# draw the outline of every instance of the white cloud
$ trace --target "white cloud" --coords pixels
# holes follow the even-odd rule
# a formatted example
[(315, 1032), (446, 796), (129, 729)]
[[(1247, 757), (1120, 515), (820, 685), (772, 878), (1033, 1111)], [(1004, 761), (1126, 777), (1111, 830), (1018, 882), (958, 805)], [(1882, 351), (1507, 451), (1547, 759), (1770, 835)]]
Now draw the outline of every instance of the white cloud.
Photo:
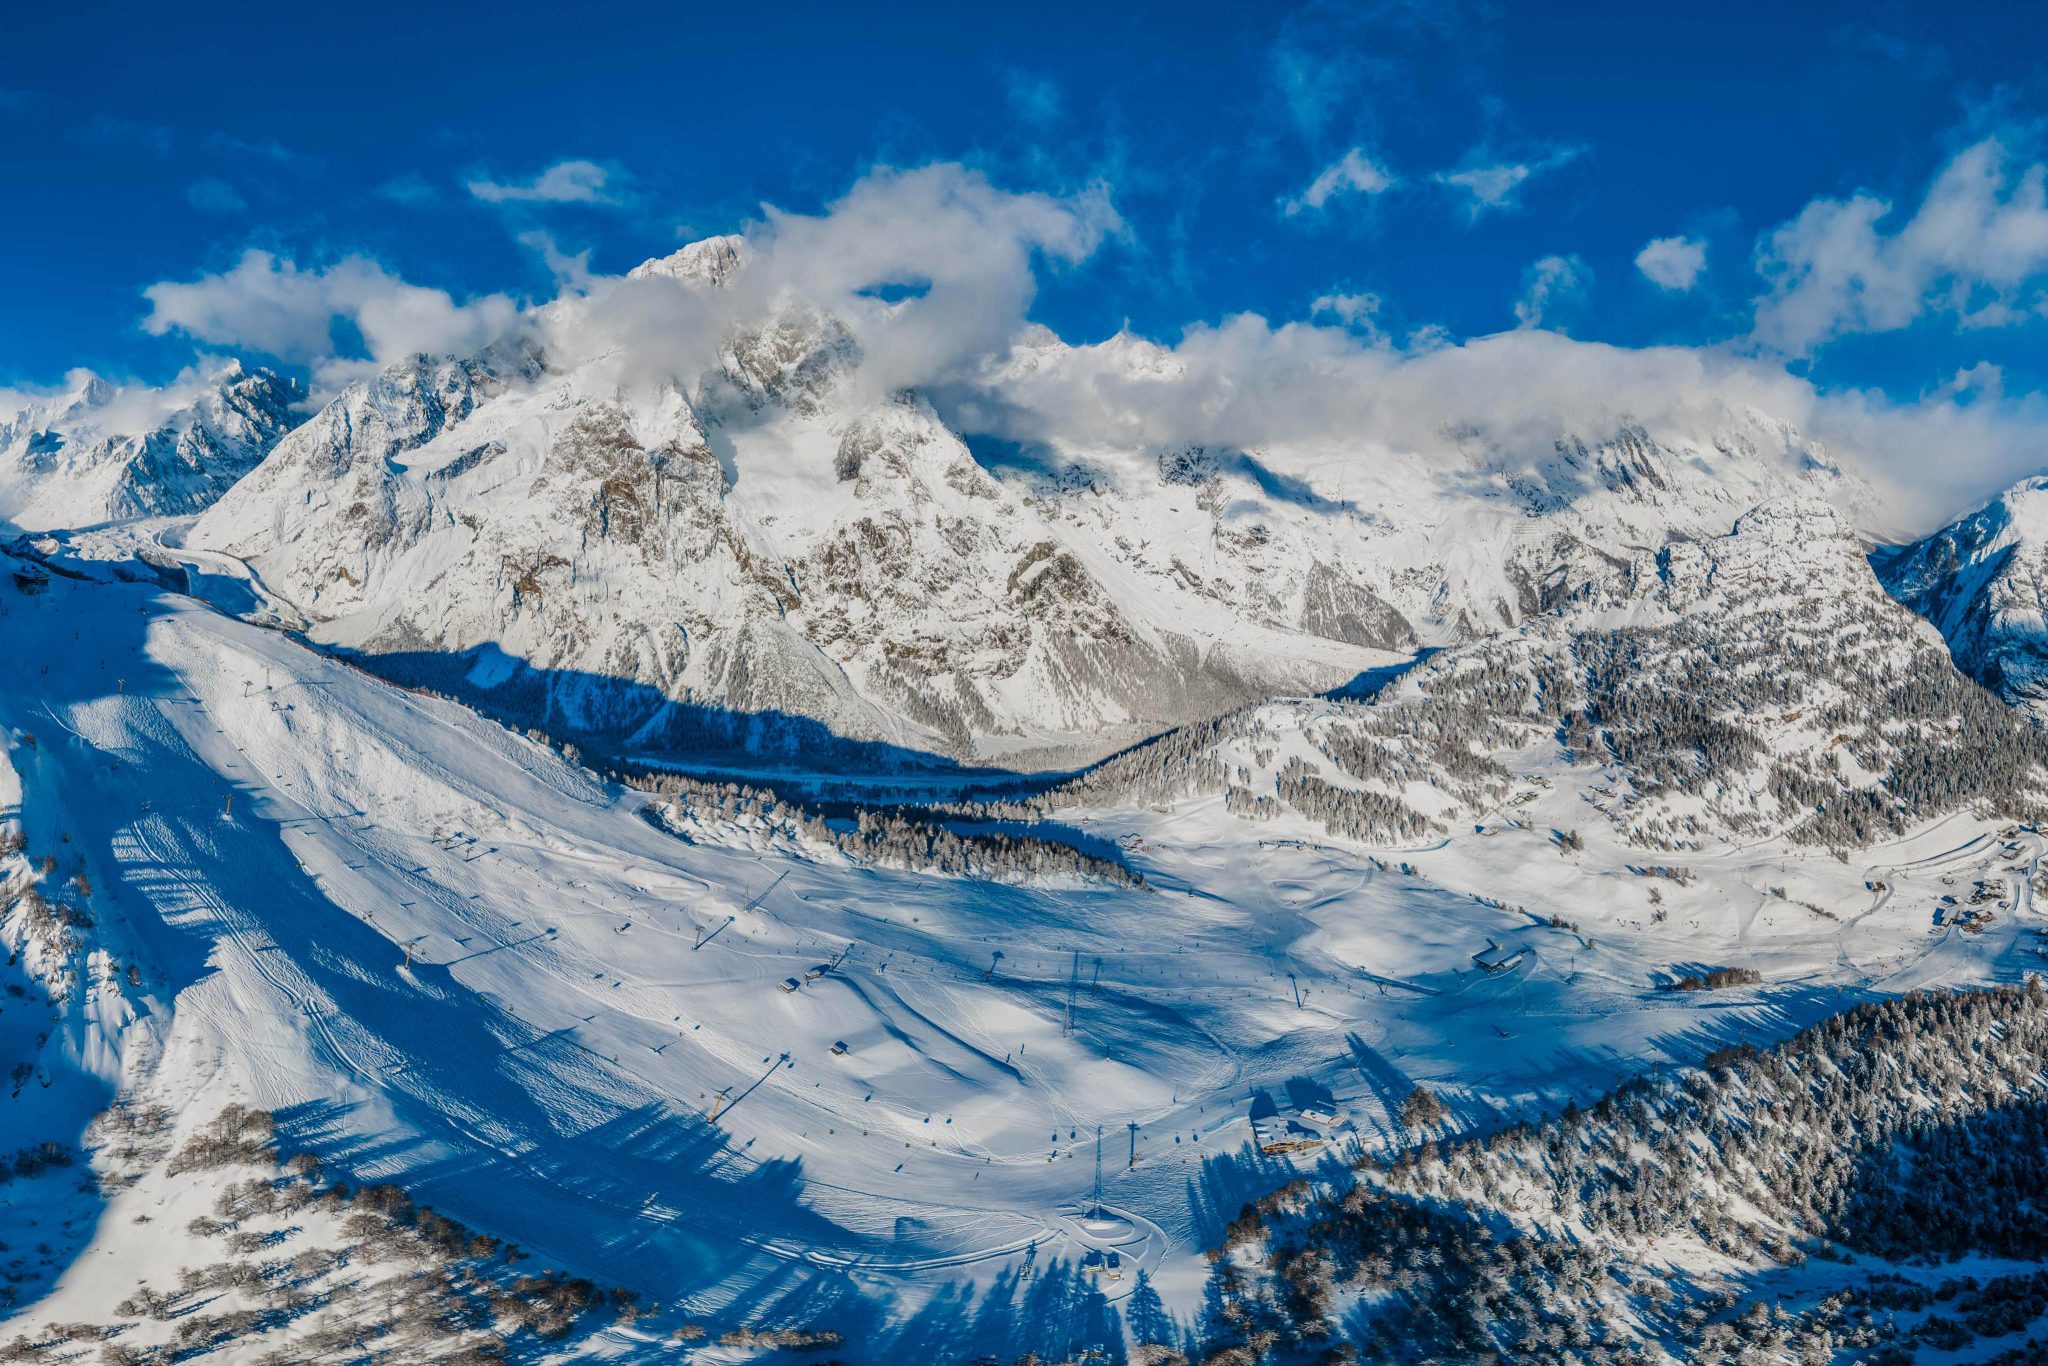
[(1941, 170), (1912, 217), (1885, 232), (1894, 205), (1869, 193), (1815, 201), (1759, 244), (1758, 265), (1772, 289), (1757, 300), (1754, 335), (1759, 344), (1788, 354), (1805, 355), (1841, 335), (1904, 329), (1929, 311), (1948, 313), (1965, 327), (2004, 325), (2043, 313), (2043, 276), (2048, 273), (2048, 166), (2021, 160), (2003, 138), (1991, 137), (1961, 151)]
[(1432, 178), (1438, 183), (1461, 192), (1465, 196), (1464, 207), (1468, 217), (1475, 219), (1489, 212), (1518, 208), (1518, 195), (1522, 186), (1535, 175), (1565, 165), (1580, 154), (1579, 148), (1561, 148), (1545, 157), (1535, 161), (1499, 161), (1474, 152), (1458, 170), (1436, 173)]
[(191, 206), (203, 212), (221, 214), (239, 214), (248, 210), (246, 200), (234, 187), (218, 177), (207, 176), (195, 181), (187, 188), (186, 197)]
[(1605, 434), (1628, 422), (1664, 432), (1713, 432), (1758, 411), (1787, 426), (1783, 459), (1796, 468), (1813, 442), (1871, 481), (1882, 499), (1873, 533), (1920, 534), (2040, 467), (2048, 410), (2041, 397), (2000, 398), (1988, 392), (1900, 403), (1863, 391), (1825, 392), (1767, 359), (1720, 347), (1620, 347), (1530, 327), (1465, 341), (1391, 347), (1341, 329), (1243, 316), (1193, 327), (1173, 346), (1122, 336), (1090, 346), (1033, 345), (984, 375), (978, 387), (944, 395), (947, 418), (968, 429), (1083, 456), (1110, 469), (1127, 459), (1132, 477), (1150, 477), (1143, 455), (1174, 445), (1320, 452), (1343, 462), (1438, 460), (1449, 430), (1498, 469), (1542, 461), (1562, 434)]
[(828, 312), (852, 330), (864, 355), (855, 380), (879, 393), (948, 382), (1005, 350), (1022, 330), (1036, 288), (1039, 261), (1078, 262), (1123, 225), (1100, 187), (1067, 196), (999, 191), (980, 173), (946, 163), (909, 170), (883, 168), (870, 172), (821, 215), (793, 214), (769, 206), (746, 233), (748, 262), (724, 290), (692, 290), (660, 277), (591, 281), (586, 298), (551, 322), (553, 346), (567, 354), (620, 353), (666, 373), (639, 377), (693, 381), (715, 358), (718, 344), (735, 323), (752, 322), (797, 300)]
[(2004, 375), (2002, 367), (1987, 361), (1980, 361), (1974, 365), (1957, 370), (1950, 380), (1938, 388), (1937, 393), (1943, 398), (1996, 399), (2004, 396)]
[(1368, 292), (1353, 293), (1331, 293), (1320, 296), (1311, 303), (1311, 317), (1328, 315), (1336, 318), (1347, 327), (1369, 326), (1382, 307), (1383, 301), (1379, 294)]
[(1679, 236), (1654, 239), (1644, 246), (1633, 260), (1638, 270), (1661, 289), (1672, 292), (1686, 292), (1693, 288), (1705, 266), (1706, 244), (1703, 240)]
[(1395, 182), (1390, 174), (1366, 155), (1361, 147), (1352, 147), (1335, 162), (1322, 170), (1299, 196), (1283, 201), (1283, 212), (1291, 218), (1306, 210), (1321, 210), (1332, 199), (1351, 193), (1377, 195), (1389, 189)]
[(1582, 259), (1575, 255), (1567, 256), (1552, 255), (1540, 259), (1525, 271), (1525, 293), (1513, 308), (1518, 324), (1525, 328), (1541, 327), (1547, 310), (1559, 303), (1583, 295), (1590, 273)]
[[(1071, 346), (1028, 319), (1043, 273), (1083, 260), (1123, 229), (1105, 191), (1010, 194), (958, 165), (875, 170), (817, 215), (768, 208), (746, 228), (744, 264), (722, 289), (694, 288), (664, 277), (591, 277), (582, 263), (533, 238), (563, 277), (563, 296), (543, 309), (521, 309), (500, 294), (466, 302), (408, 282), (361, 256), (313, 269), (255, 251), (222, 274), (152, 287), (149, 331), (185, 333), (209, 345), (249, 347), (312, 366), (323, 386), (411, 350), (473, 351), (510, 329), (533, 327), (557, 364), (610, 361), (622, 386), (674, 380), (690, 392), (716, 370), (732, 331), (787, 309), (819, 308), (844, 322), (862, 350), (848, 404), (915, 387), (957, 427), (1152, 477), (1145, 455), (1174, 444), (1314, 451), (1345, 464), (1442, 459), (1448, 430), (1497, 467), (1546, 459), (1561, 434), (1599, 435), (1631, 420), (1661, 431), (1713, 432), (1754, 409), (1829, 444), (1839, 457), (1896, 492), (1901, 521), (1922, 524), (2039, 467), (2048, 403), (2001, 396), (1995, 371), (1980, 366), (1913, 404), (1858, 392), (1824, 393), (1768, 357), (1727, 348), (1619, 347), (1575, 340), (1545, 328), (1558, 305), (1588, 280), (1583, 262), (1560, 255), (1533, 264), (1517, 330), (1460, 342), (1427, 328), (1394, 345), (1378, 330), (1373, 295), (1330, 291), (1313, 302), (1310, 321), (1273, 323), (1251, 314), (1191, 326), (1170, 344), (1122, 334), (1101, 343)], [(338, 351), (334, 334), (352, 328), (364, 345)], [(1783, 457), (1797, 461), (1806, 449), (1790, 436)]]
[(618, 202), (607, 190), (614, 175), (603, 166), (589, 160), (564, 160), (548, 167), (533, 179), (523, 182), (500, 182), (479, 178), (468, 182), (469, 192), (481, 201), (492, 203), (518, 202), (609, 204)]
[(586, 292), (593, 277), (589, 267), (590, 250), (572, 254), (562, 250), (551, 234), (537, 229), (520, 234), (519, 243), (540, 256), (559, 287), (577, 293)]
[[(410, 284), (364, 256), (350, 256), (326, 268), (305, 269), (262, 250), (250, 250), (228, 271), (185, 282), (160, 282), (143, 291), (152, 308), (142, 327), (155, 336), (177, 331), (204, 344), (252, 349), (313, 370), (319, 387), (326, 390), (367, 363), (381, 365), (415, 352), (470, 353), (486, 345), (515, 325), (519, 308), (502, 293), (458, 303), (445, 291)], [(361, 338), (367, 356), (344, 354), (335, 341), (335, 323), (347, 322)]]

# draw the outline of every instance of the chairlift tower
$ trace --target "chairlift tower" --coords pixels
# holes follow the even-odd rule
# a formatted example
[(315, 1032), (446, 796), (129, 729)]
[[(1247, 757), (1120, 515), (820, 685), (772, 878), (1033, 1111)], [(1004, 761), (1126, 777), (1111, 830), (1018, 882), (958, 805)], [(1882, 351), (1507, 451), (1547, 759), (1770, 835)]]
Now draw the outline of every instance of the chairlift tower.
[(1064, 1037), (1072, 1034), (1074, 1023), (1074, 1013), (1078, 983), (1079, 954), (1077, 949), (1073, 955), (1069, 986), (1066, 1003), (1065, 1016), (1062, 1033)]

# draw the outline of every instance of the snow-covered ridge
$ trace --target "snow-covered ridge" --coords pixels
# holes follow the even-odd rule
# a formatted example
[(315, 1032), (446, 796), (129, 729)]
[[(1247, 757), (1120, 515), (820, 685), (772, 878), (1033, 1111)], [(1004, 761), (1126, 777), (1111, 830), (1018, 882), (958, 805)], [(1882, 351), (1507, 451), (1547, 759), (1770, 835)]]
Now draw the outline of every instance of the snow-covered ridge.
[(1972, 804), (2018, 817), (2048, 812), (2048, 741), (1956, 671), (1928, 624), (1883, 594), (1846, 519), (1818, 499), (1780, 499), (1758, 506), (1721, 539), (1681, 543), (1638, 557), (1558, 608), (1501, 636), (1436, 654), (1366, 704), (1327, 700), (1267, 703), (1230, 720), (1169, 737), (1088, 774), (1067, 789), (1073, 801), (1140, 800), (1194, 793), (1222, 794), (1231, 810), (1260, 821), (1295, 812), (1366, 845), (1418, 844), (1472, 823), (1516, 821), (1539, 787), (1584, 792), (1590, 820), (1642, 849), (1685, 850), (1768, 837), (1851, 849)]
[(0, 521), (27, 530), (85, 526), (120, 519), (197, 513), (254, 468), (298, 418), (291, 410), (303, 395), (295, 383), (265, 369), (250, 370), (231, 360), (210, 372), (157, 389), (115, 385), (88, 372), (78, 372), (60, 393), (32, 399), (13, 413), (0, 413)]
[(1997, 498), (1916, 543), (1880, 550), (1873, 560), (1889, 593), (1933, 622), (1947, 642), (1958, 667), (2040, 719), (2048, 717), (2048, 476), (2023, 480)]

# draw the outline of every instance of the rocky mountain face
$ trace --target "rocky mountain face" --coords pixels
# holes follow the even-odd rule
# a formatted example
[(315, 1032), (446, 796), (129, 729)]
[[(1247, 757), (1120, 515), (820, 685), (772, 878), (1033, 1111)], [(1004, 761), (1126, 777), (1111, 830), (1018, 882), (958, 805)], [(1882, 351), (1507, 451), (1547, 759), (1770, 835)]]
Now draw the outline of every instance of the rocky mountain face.
[(92, 375), (82, 375), (64, 392), (0, 417), (0, 521), (25, 530), (82, 526), (120, 519), (198, 513), (260, 462), (298, 419), (292, 410), (303, 396), (297, 384), (268, 370), (250, 369), (231, 361), (195, 384), (157, 390), (118, 386)]
[(1872, 561), (1888, 592), (1932, 622), (1947, 641), (1957, 666), (2036, 718), (2048, 720), (2048, 476), (2024, 480), (1988, 504), (1913, 544), (1879, 550)]
[(1645, 552), (1550, 613), (1499, 636), (1435, 654), (1367, 703), (1322, 700), (1270, 703), (1165, 737), (1097, 768), (1058, 795), (1075, 803), (1220, 793), (1231, 810), (1254, 820), (1296, 811), (1337, 834), (1384, 846), (1432, 840), (1457, 825), (1514, 810), (1516, 792), (1551, 786), (1585, 792), (1588, 819), (1605, 820), (1625, 842), (1649, 849), (1692, 850), (1718, 840), (1776, 837), (1838, 849), (1855, 848), (1951, 811), (1976, 806), (2019, 817), (2048, 812), (2048, 738), (1957, 671), (1930, 625), (1883, 593), (1852, 527), (1827, 503), (1791, 497), (1760, 504), (1723, 537)]
[[(576, 360), (547, 333), (470, 358), (417, 356), (349, 389), (285, 439), (190, 531), (190, 545), (243, 557), (319, 641), (355, 651), (397, 677), (474, 696), (519, 722), (635, 752), (682, 744), (797, 752), (844, 740), (872, 759), (927, 755), (1022, 765), (1075, 762), (1260, 697), (1322, 693), (1423, 646), (1484, 639), (1550, 610), (1674, 542), (1719, 535), (1759, 500), (1796, 493), (1854, 504), (1861, 486), (1795, 432), (1757, 412), (1728, 410), (1697, 432), (1651, 432), (1635, 425), (1509, 451), (1457, 430), (1429, 450), (1308, 449), (994, 452), (970, 448), (922, 395), (869, 393), (859, 341), (840, 321), (786, 294), (730, 328), (702, 373), (659, 379), (615, 348)], [(748, 267), (744, 241), (718, 237), (638, 268), (625, 287), (728, 290)], [(1072, 347), (1031, 337), (1005, 363), (1042, 372), (1071, 362)], [(1148, 343), (1120, 338), (1122, 362), (1141, 369), (1168, 363)]]
[[(960, 753), (979, 735), (1080, 736), (1225, 707), (1254, 690), (1329, 687), (1370, 661), (1363, 653), (1312, 638), (1262, 657), (1256, 643), (1207, 638), (1133, 611), (1085, 568), (1039, 511), (985, 473), (923, 403), (908, 397), (840, 423), (798, 422), (782, 448), (721, 461), (692, 405), (674, 388), (628, 396), (580, 374), (552, 375), (528, 352), (465, 363), (420, 360), (347, 393), (198, 523), (192, 541), (249, 557), (323, 637), (439, 685), (462, 685), (550, 730), (627, 736), (634, 744), (717, 743), (784, 749), (836, 737)], [(776, 460), (757, 494), (746, 488), (755, 460)]]

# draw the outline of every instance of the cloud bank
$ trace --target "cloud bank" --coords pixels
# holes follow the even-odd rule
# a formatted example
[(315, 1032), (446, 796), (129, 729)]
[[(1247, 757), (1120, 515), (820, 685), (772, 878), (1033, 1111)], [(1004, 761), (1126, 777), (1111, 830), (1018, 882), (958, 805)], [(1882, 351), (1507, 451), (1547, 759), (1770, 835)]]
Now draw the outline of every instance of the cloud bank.
[[(1041, 277), (1087, 259), (1125, 231), (1104, 187), (1062, 195), (1006, 192), (972, 169), (943, 164), (871, 171), (817, 215), (767, 208), (744, 229), (744, 263), (721, 289), (698, 288), (656, 272), (603, 277), (552, 248), (564, 292), (542, 307), (522, 307), (501, 294), (466, 300), (407, 281), (362, 256), (310, 268), (254, 250), (224, 273), (150, 287), (149, 331), (183, 333), (209, 346), (252, 348), (309, 368), (328, 386), (411, 351), (473, 352), (513, 328), (532, 329), (558, 364), (613, 363), (621, 384), (701, 383), (736, 330), (830, 314), (850, 331), (862, 351), (852, 400), (918, 389), (962, 432), (1141, 470), (1158, 449), (1189, 443), (1242, 448), (1294, 446), (1368, 463), (1392, 451), (1452, 463), (1479, 449), (1498, 465), (1542, 457), (1562, 435), (1601, 436), (1630, 421), (1706, 443), (1759, 413), (1822, 441), (1892, 497), (1884, 530), (1917, 530), (2041, 466), (2048, 415), (2038, 397), (2009, 398), (1981, 373), (1906, 404), (1861, 391), (1824, 391), (1738, 339), (1712, 347), (1618, 347), (1547, 331), (1549, 318), (1588, 279), (1584, 262), (1559, 254), (1532, 265), (1513, 331), (1455, 342), (1428, 328), (1398, 346), (1376, 325), (1377, 297), (1333, 292), (1316, 299), (1308, 320), (1275, 322), (1250, 313), (1197, 324), (1165, 342), (1122, 333), (1101, 342), (1071, 345), (1030, 320)], [(2024, 211), (2039, 185), (2025, 174), (1984, 195), (1988, 162), (1973, 162), (1980, 192), (1964, 196), (1962, 240), (2005, 252), (2004, 279), (2031, 258)], [(1695, 267), (1683, 251), (1650, 258), (1672, 280)], [(1812, 336), (1789, 302), (1773, 325)], [(1801, 275), (1786, 291), (1821, 289)], [(1776, 244), (1789, 253), (1801, 230)]]

